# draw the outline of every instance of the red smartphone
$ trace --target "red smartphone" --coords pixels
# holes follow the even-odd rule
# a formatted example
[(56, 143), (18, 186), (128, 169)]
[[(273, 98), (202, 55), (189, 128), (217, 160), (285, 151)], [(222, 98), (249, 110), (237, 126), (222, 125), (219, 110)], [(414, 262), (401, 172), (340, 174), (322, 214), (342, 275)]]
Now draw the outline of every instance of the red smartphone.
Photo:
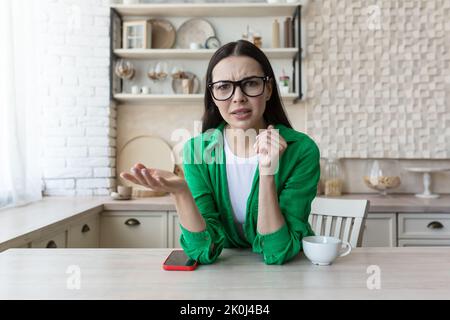
[(198, 264), (197, 261), (194, 260), (188, 257), (183, 250), (175, 250), (170, 253), (170, 254), (166, 259), (163, 264), (163, 268), (164, 270), (173, 271), (191, 271), (195, 270)]

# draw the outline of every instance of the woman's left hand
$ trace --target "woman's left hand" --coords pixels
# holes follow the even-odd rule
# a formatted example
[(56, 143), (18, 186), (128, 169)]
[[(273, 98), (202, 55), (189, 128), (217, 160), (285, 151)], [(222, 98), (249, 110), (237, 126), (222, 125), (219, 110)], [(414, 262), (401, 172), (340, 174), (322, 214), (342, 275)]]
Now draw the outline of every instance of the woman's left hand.
[(279, 133), (277, 129), (275, 129), (273, 125), (269, 125), (269, 127), (256, 137), (256, 141), (254, 145), (254, 148), (259, 157), (259, 166), (260, 174), (265, 175), (273, 175), (277, 172), (279, 160), (287, 148), (287, 144), (283, 137)]

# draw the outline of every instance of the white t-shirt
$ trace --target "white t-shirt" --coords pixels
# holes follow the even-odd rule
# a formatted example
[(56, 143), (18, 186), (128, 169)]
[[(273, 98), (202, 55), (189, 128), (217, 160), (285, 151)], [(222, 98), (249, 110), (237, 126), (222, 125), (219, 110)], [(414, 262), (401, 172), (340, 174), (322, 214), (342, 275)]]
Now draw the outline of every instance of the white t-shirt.
[(242, 227), (245, 222), (246, 216), (247, 199), (250, 193), (254, 176), (258, 163), (258, 155), (247, 158), (237, 157), (232, 151), (225, 136), (224, 138), (224, 146), (226, 162), (226, 168), (229, 193), (235, 221), (238, 225), (241, 236), (243, 236), (243, 229)]

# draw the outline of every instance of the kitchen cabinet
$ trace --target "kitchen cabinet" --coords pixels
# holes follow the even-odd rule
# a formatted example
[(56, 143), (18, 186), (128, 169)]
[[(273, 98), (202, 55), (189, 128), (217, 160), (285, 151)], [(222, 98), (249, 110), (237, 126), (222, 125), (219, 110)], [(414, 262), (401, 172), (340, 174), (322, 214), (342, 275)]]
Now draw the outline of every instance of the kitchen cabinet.
[(372, 213), (367, 216), (363, 237), (363, 247), (392, 247), (396, 246), (403, 247), (446, 246), (450, 246), (450, 213)]
[(446, 239), (450, 240), (450, 214), (430, 213), (425, 213), (421, 214), (415, 213), (399, 213), (398, 217), (399, 229), (399, 239)]
[[(181, 233), (178, 216), (169, 198), (142, 199), (128, 202), (108, 200), (103, 203), (98, 200), (93, 201), (92, 206), (87, 206), (84, 198), (78, 198), (63, 200), (56, 198), (45, 199), (45, 210), (32, 207), (39, 205), (34, 203), (31, 207), (16, 209), (23, 213), (18, 215), (16, 210), (10, 212), (4, 211), (0, 225), (0, 233), (3, 237), (0, 241), (0, 252), (13, 248), (124, 248), (180, 248), (179, 241)], [(373, 202), (372, 210), (366, 218), (363, 239), (363, 247), (385, 247), (406, 246), (413, 247), (436, 246), (450, 246), (450, 196), (444, 196), (439, 200), (426, 205), (413, 197), (401, 196), (397, 199), (389, 199), (386, 204), (380, 205), (384, 200), (376, 198)], [(55, 211), (60, 211), (62, 206), (67, 213), (55, 220)], [(14, 230), (20, 226), (20, 231)], [(399, 212), (403, 208), (404, 212)]]
[(397, 238), (396, 213), (371, 213), (367, 216), (364, 228), (362, 246), (365, 247), (397, 247)]
[(91, 217), (76, 223), (69, 227), (68, 231), (67, 248), (99, 248), (99, 217), (97, 213)]
[(31, 248), (31, 243), (24, 239), (20, 239), (11, 242), (7, 244), (0, 244), (0, 253), (7, 250), (11, 248)]
[(100, 247), (105, 248), (167, 248), (168, 240), (167, 234), (168, 224), (168, 215), (167, 211), (109, 211), (101, 213), (100, 222)]
[(399, 246), (406, 247), (442, 246), (450, 246), (450, 213), (398, 213)]
[(181, 234), (181, 230), (179, 224), (179, 220), (178, 215), (176, 211), (170, 211), (168, 217), (168, 247), (171, 248), (181, 248), (179, 241)]
[(59, 231), (59, 232), (46, 235), (39, 239), (31, 243), (31, 248), (45, 248), (49, 249), (58, 248), (66, 248), (67, 238), (67, 231), (65, 230), (63, 231)]

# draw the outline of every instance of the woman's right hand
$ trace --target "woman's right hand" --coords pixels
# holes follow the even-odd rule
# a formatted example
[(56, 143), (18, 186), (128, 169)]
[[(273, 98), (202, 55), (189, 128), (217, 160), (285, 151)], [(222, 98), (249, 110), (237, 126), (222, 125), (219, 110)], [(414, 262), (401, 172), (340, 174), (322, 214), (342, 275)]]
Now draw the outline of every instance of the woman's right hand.
[(150, 168), (146, 168), (143, 164), (138, 163), (132, 169), (131, 167), (130, 173), (123, 172), (119, 175), (124, 179), (125, 179), (139, 185), (150, 188), (154, 191), (161, 192), (168, 192), (173, 194), (177, 194), (185, 192), (189, 190), (187, 183), (183, 178), (178, 176), (173, 173), (168, 171)]

